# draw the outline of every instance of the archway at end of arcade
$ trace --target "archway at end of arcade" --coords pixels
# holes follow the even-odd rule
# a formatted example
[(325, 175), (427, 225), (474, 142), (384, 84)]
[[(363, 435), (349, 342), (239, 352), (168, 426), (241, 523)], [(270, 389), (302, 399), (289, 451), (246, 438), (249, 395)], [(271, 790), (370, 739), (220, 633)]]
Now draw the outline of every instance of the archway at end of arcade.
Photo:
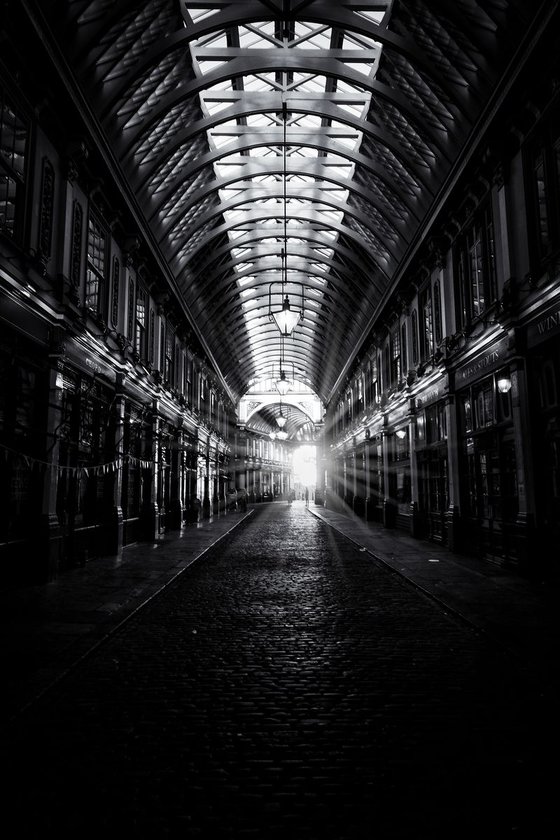
[(313, 502), (315, 495), (317, 476), (316, 447), (313, 445), (303, 445), (295, 449), (293, 455), (293, 486), (296, 500), (304, 500), (307, 488), (309, 500)]

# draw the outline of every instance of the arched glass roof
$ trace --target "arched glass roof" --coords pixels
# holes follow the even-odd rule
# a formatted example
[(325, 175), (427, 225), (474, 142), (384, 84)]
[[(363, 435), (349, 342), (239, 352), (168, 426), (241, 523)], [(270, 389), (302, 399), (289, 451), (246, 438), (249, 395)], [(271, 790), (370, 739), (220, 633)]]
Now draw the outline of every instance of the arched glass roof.
[[(61, 67), (131, 201), (174, 291), (233, 399), (237, 402), (253, 379), (266, 376), (281, 357), (324, 402), (329, 400), (393, 290), (500, 80), (504, 77), (539, 5), (517, 0), (454, 0), (387, 0), (380, 2), (309, 0), (239, 0), (221, 2), (170, 0), (24, 0), (33, 9), (37, 26), (62, 57)], [(281, 307), (286, 294), (295, 308), (303, 307), (303, 318), (284, 342), (269, 312)]]

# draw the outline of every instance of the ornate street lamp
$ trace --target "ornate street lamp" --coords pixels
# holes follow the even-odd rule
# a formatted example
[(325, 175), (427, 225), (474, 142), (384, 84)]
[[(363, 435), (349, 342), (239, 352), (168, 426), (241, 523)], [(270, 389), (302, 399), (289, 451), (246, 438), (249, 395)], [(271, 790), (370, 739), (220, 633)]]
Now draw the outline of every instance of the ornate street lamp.
[(287, 111), (286, 102), (283, 102), (283, 247), (281, 253), (281, 269), (282, 305), (281, 309), (272, 309), (271, 288), (276, 284), (271, 283), (269, 289), (269, 318), (275, 322), (282, 336), (289, 336), (299, 321), (303, 318), (304, 310), (304, 288), (302, 284), (302, 294), (296, 296), (301, 298), (301, 307), (292, 309), (289, 296), (286, 291), (288, 268), (287, 223), (287, 179), (286, 156), (286, 141)]

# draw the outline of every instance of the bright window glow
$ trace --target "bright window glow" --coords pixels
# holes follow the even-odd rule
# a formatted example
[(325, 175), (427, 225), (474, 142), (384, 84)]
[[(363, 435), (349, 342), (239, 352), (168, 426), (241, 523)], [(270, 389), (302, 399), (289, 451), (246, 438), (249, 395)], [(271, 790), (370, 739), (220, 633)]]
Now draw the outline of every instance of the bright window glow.
[(297, 448), (294, 452), (293, 462), (294, 476), (294, 481), (308, 487), (315, 487), (316, 477), (316, 446), (306, 445)]

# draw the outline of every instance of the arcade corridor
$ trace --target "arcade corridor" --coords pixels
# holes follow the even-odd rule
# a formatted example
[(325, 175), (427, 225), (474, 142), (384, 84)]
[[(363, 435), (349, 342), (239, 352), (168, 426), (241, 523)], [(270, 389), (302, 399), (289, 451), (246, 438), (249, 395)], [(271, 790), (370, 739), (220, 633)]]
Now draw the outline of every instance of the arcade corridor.
[[(548, 837), (554, 823), (554, 775), (547, 769), (558, 746), (557, 693), (534, 656), (542, 636), (527, 624), (525, 641), (515, 643), (508, 611), (520, 607), (511, 582), (493, 581), (503, 603), (485, 628), (464, 616), (440, 599), (463, 597), (463, 609), (482, 610), (475, 597), (485, 586), (466, 570), (455, 574), (449, 593), (431, 598), (421, 586), (422, 566), (435, 559), (452, 570), (449, 552), (415, 553), (416, 584), (323, 521), (321, 508), (273, 503), (230, 517), (230, 532), (192, 564), (189, 548), (177, 539), (152, 550), (152, 566), (167, 553), (188, 562), (166, 587), (149, 597), (124, 620), (122, 614), (102, 641), (93, 633), (87, 654), (85, 624), (73, 668), (68, 660), (48, 689), (13, 715), (3, 735), (10, 774), (4, 786), (4, 810), (26, 838), (53, 830), (60, 837), (93, 836), (234, 838), (253, 837), (339, 840), (491, 836)], [(137, 581), (148, 567), (148, 551), (137, 550)], [(79, 621), (80, 605), (60, 602), (58, 620), (74, 608), (74, 621)], [(383, 545), (380, 529), (370, 530), (371, 545)], [(90, 578), (90, 588), (102, 592), (104, 577)], [(414, 552), (402, 541), (400, 563)], [(390, 557), (399, 539), (385, 547)], [(541, 635), (548, 620), (543, 609)]]

